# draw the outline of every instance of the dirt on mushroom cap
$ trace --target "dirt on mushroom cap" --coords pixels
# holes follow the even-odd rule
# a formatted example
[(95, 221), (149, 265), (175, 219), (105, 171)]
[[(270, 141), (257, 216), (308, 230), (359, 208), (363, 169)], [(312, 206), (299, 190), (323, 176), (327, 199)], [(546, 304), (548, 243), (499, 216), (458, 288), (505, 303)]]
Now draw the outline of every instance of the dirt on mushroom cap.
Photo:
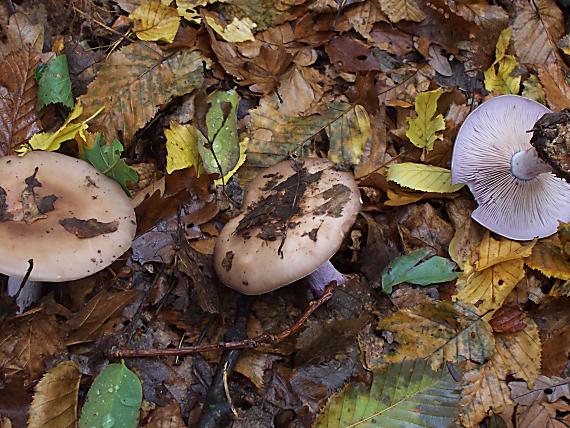
[[(28, 260), (33, 259), (35, 265), (29, 279), (40, 281), (66, 281), (85, 277), (102, 269), (128, 250), (136, 229), (136, 222), (133, 210), (128, 199), (119, 185), (83, 161), (56, 153), (44, 152), (32, 152), (23, 157), (9, 156), (0, 159), (0, 180), (5, 196), (0, 195), (0, 207), (2, 211), (0, 222), (0, 271), (11, 276), (23, 276), (28, 268)], [(43, 213), (38, 209), (37, 218), (26, 222), (20, 212), (24, 193), (28, 194), (29, 205), (49, 197), (53, 205)], [(68, 223), (74, 220), (87, 221), (87, 227), (99, 227), (100, 231), (84, 230), (80, 233), (90, 238), (81, 239), (78, 234), (68, 231), (60, 222)], [(31, 177), (36, 181), (31, 192), (26, 180)], [(116, 228), (101, 228), (98, 223), (116, 224)]]
[(338, 249), (345, 235), (352, 225), (360, 208), (360, 195), (351, 173), (338, 171), (331, 162), (320, 159), (302, 159), (282, 162), (266, 170), (250, 183), (244, 199), (245, 211), (227, 223), (217, 241), (215, 255), (216, 269), (220, 278), (225, 284), (246, 294), (261, 294), (283, 286), (308, 275), (331, 257)]

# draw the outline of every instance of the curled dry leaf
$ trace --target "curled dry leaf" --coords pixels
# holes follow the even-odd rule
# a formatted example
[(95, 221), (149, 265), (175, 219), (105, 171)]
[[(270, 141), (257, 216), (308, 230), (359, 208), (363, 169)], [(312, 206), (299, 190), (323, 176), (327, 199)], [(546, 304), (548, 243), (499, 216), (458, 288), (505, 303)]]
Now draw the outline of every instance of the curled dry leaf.
[(34, 395), (29, 412), (28, 428), (60, 428), (75, 427), (77, 419), (77, 407), (79, 386), (81, 374), (76, 363), (71, 361), (64, 361), (47, 372), (42, 378), (36, 386)]
[(425, 19), (425, 15), (420, 8), (418, 4), (418, 0), (380, 0), (380, 9), (387, 15), (391, 22), (396, 23), (403, 20), (420, 22)]
[(515, 333), (522, 330), (526, 327), (526, 313), (515, 306), (506, 306), (501, 308), (494, 314), (489, 323), (495, 333)]
[(180, 23), (180, 19), (176, 10), (163, 4), (158, 0), (151, 0), (137, 7), (129, 16), (134, 22), (133, 29), (139, 39), (146, 41), (164, 41), (170, 43), (173, 41), (178, 29)]

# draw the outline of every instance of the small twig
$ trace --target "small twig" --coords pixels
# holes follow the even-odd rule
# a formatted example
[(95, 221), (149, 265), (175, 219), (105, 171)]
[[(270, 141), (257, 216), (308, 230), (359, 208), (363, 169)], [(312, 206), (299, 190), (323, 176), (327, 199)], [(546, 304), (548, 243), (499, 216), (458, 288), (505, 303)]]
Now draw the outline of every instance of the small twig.
[(336, 287), (336, 283), (333, 282), (327, 286), (323, 294), (318, 299), (311, 301), (306, 309), (295, 322), (294, 324), (277, 334), (273, 334), (265, 333), (255, 337), (236, 341), (199, 345), (181, 348), (157, 349), (120, 349), (112, 352), (112, 356), (116, 358), (137, 358), (150, 357), (181, 356), (212, 351), (221, 350), (252, 349), (264, 344), (277, 344), (285, 340), (298, 332), (306, 321), (316, 309), (326, 302), (331, 298)]

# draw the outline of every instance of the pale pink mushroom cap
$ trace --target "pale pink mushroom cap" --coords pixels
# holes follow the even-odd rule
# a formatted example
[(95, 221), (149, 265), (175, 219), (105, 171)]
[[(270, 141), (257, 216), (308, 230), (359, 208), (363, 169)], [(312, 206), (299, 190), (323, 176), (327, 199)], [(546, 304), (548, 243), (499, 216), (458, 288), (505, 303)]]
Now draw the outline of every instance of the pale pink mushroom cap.
[(219, 278), (226, 285), (245, 294), (253, 295), (266, 293), (305, 277), (316, 271), (318, 278), (312, 278), (316, 291), (320, 293), (329, 280), (342, 281), (341, 276), (328, 261), (335, 254), (355, 220), (361, 206), (359, 189), (351, 173), (339, 171), (332, 162), (322, 159), (307, 158), (294, 161), (283, 161), (265, 170), (249, 184), (244, 200), (244, 211), (225, 225), (217, 239), (215, 250), (215, 267)]
[[(25, 179), (33, 175), (37, 167), (36, 179), (42, 184), (34, 190), (39, 197), (56, 196), (53, 210), (45, 213), (46, 217), (29, 223), (19, 220), (0, 221), (0, 273), (21, 278), (26, 274), (29, 259), (33, 259), (34, 265), (29, 280), (53, 282), (74, 280), (88, 276), (106, 267), (129, 249), (136, 230), (136, 218), (129, 199), (118, 184), (84, 161), (57, 153), (34, 151), (22, 157), (8, 156), (0, 158), (0, 186), (7, 194), (6, 201), (8, 210), (19, 208), (22, 192), (26, 186)], [(117, 229), (113, 232), (105, 233), (89, 238), (80, 238), (65, 229), (59, 221), (67, 218), (86, 220), (94, 219), (102, 223), (116, 223)]]
[[(530, 145), (531, 131), (536, 121), (551, 110), (536, 102), (523, 97), (512, 95), (498, 96), (483, 103), (470, 114), (462, 125), (455, 142), (452, 161), (452, 180), (454, 184), (461, 183), (467, 184), (478, 203), (478, 207), (472, 214), (472, 218), (490, 230), (508, 238), (518, 240), (527, 240), (549, 236), (556, 232), (560, 221), (566, 222), (570, 221), (570, 185), (550, 172), (542, 172), (540, 162)], [(513, 155), (526, 151), (527, 155), (523, 156), (531, 164), (536, 160), (536, 176), (521, 180), (513, 175)]]

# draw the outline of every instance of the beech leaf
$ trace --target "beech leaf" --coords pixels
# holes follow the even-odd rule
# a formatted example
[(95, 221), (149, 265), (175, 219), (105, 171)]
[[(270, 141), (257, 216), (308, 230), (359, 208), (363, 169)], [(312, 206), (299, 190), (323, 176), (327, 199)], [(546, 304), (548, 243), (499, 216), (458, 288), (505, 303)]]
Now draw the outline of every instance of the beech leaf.
[(205, 17), (207, 24), (218, 34), (225, 40), (232, 43), (236, 43), (255, 40), (252, 30), (256, 28), (257, 24), (247, 17), (240, 19), (236, 17), (228, 24), (224, 26), (215, 17), (210, 14), (206, 14)]
[(395, 182), (404, 187), (426, 192), (449, 193), (456, 192), (464, 186), (463, 184), (452, 184), (451, 177), (451, 170), (435, 166), (422, 164), (405, 162), (403, 163), (391, 165), (388, 170), (387, 179)]
[(485, 88), (491, 92), (496, 92), (500, 94), (518, 94), (520, 89), (521, 75), (517, 75), (518, 65), (516, 58), (511, 55), (505, 55), (509, 44), (513, 28), (509, 27), (502, 31), (497, 41), (495, 55), (495, 60), (489, 69), (484, 72), (485, 80)]
[(63, 361), (46, 373), (38, 383), (35, 388), (35, 393), (29, 411), (28, 428), (51, 428), (72, 427), (76, 425), (77, 419), (77, 408), (79, 387), (81, 376), (77, 364), (71, 361)]
[(353, 165), (358, 164), (370, 135), (371, 129), (370, 118), (365, 108), (358, 104), (353, 106), (345, 104), (338, 107), (345, 109), (346, 113), (326, 127), (326, 132), (329, 138), (329, 147), (328, 158), (335, 163), (347, 162)]
[(441, 135), (436, 133), (445, 129), (445, 121), (442, 114), (435, 115), (437, 110), (437, 103), (444, 90), (440, 88), (420, 93), (416, 96), (415, 103), (415, 109), (417, 116), (414, 118), (407, 118), (407, 122), (409, 126), (405, 134), (415, 146), (431, 151), (436, 140), (441, 139)]
[(570, 280), (570, 254), (564, 253), (560, 240), (555, 237), (540, 240), (532, 249), (531, 255), (523, 260), (525, 264), (532, 269), (538, 270), (548, 277), (553, 277), (565, 280)]
[(433, 256), (425, 260), (428, 257), (433, 254), (433, 250), (427, 248), (414, 251), (407, 255), (401, 256), (394, 260), (386, 267), (382, 273), (382, 288), (384, 292), (388, 294), (392, 293), (393, 286), (405, 282), (418, 285), (427, 285), (449, 281), (458, 277), (459, 273), (454, 271), (456, 264), (448, 259), (438, 256)]
[(104, 134), (109, 141), (118, 137), (127, 148), (135, 133), (153, 117), (159, 107), (168, 102), (174, 97), (186, 94), (201, 86), (204, 78), (203, 71), (210, 63), (198, 50), (182, 50), (174, 54), (165, 54), (155, 45), (138, 42), (127, 46), (113, 53), (98, 71), (96, 79), (89, 85), (87, 93), (78, 99), (85, 105), (84, 117), (90, 115), (101, 106), (105, 107), (104, 113), (96, 118), (92, 125), (93, 130)]
[(365, 427), (408, 427), (416, 426), (437, 428), (453, 425), (457, 414), (460, 395), (460, 384), (455, 381), (446, 367), (436, 372), (432, 371), (425, 360), (413, 360), (387, 366), (385, 370), (374, 371), (372, 384), (368, 386), (364, 384), (349, 384), (337, 394), (333, 396), (318, 416), (313, 427), (318, 428), (330, 428), (354, 426)]
[(120, 157), (124, 150), (123, 145), (117, 140), (113, 140), (110, 146), (103, 144), (103, 136), (99, 133), (95, 138), (93, 146), (85, 145), (83, 154), (85, 159), (101, 172), (119, 183), (125, 192), (130, 196), (130, 192), (127, 186), (128, 182), (133, 184), (138, 181), (138, 175), (135, 170), (127, 165)]
[(176, 10), (163, 4), (158, 0), (152, 0), (137, 7), (129, 16), (134, 21), (133, 29), (139, 39), (146, 41), (164, 41), (170, 43), (174, 40), (180, 24), (180, 19)]
[(134, 427), (138, 426), (140, 407), (142, 403), (142, 384), (136, 375), (123, 364), (111, 364), (100, 372), (93, 382), (87, 394), (87, 398), (82, 410), (79, 424), (79, 428), (104, 427)]
[(381, 10), (387, 15), (391, 22), (396, 23), (403, 20), (420, 22), (425, 19), (425, 15), (419, 7), (418, 0), (379, 0)]
[(74, 105), (74, 101), (72, 93), (71, 81), (69, 75), (67, 56), (64, 54), (58, 56), (52, 60), (46, 65), (40, 65), (36, 72), (36, 79), (39, 85), (38, 96), (38, 108), (40, 109), (49, 104), (60, 103), (73, 110)]
[(34, 71), (39, 61), (31, 48), (26, 48), (9, 55), (0, 63), (0, 88), (0, 156), (13, 154), (16, 148), (26, 141), (35, 133), (41, 130), (41, 123), (36, 112), (37, 98), (37, 86), (34, 76)]

